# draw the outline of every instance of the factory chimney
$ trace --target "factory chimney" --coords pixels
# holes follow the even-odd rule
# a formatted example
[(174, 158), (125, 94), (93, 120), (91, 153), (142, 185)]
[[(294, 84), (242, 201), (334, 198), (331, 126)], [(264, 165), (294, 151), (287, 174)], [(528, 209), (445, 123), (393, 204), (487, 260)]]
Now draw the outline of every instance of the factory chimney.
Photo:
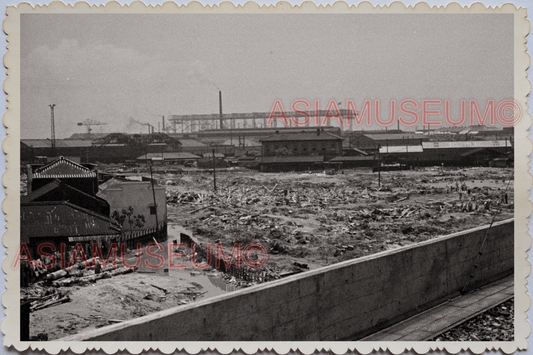
[(162, 131), (165, 132), (165, 116), (162, 116)]
[(222, 94), (220, 90), (219, 92), (219, 121), (220, 129), (223, 129), (223, 121), (222, 116), (223, 118), (222, 101)]

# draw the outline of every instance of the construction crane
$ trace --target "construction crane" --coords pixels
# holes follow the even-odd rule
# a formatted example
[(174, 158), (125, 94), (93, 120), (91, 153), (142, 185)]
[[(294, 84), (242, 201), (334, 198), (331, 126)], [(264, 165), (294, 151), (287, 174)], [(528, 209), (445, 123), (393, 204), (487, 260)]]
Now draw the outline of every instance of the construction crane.
[(107, 125), (107, 123), (103, 123), (95, 120), (90, 119), (86, 119), (85, 121), (77, 123), (78, 126), (86, 126), (87, 128), (87, 132), (89, 140), (91, 138), (92, 126), (99, 125)]

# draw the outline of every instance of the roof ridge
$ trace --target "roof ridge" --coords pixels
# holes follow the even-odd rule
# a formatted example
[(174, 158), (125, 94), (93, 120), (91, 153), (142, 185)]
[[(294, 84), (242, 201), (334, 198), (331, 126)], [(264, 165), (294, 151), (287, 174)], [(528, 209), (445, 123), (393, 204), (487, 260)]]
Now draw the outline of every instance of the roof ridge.
[[(96, 176), (96, 172), (82, 165), (60, 156), (60, 157), (49, 163), (45, 164), (45, 165), (35, 169), (33, 176), (37, 178), (46, 177), (66, 178), (69, 177), (71, 178), (76, 177), (88, 177), (86, 176), (94, 177)], [(66, 171), (61, 171), (61, 167), (66, 167)], [(54, 169), (59, 169), (59, 172), (53, 172)]]
[(91, 171), (91, 170), (81, 165), (63, 157), (64, 156), (60, 156), (59, 158), (41, 167), (36, 169), (35, 173), (42, 173), (60, 164), (60, 163), (64, 163), (69, 165), (72, 167), (89, 172)]
[(56, 188), (60, 186), (62, 182), (58, 179), (54, 179), (54, 180), (42, 186), (37, 189), (32, 191), (28, 194), (24, 196), (21, 196), (21, 203), (26, 203), (31, 202), (35, 199), (43, 195), (52, 190), (51, 185), (56, 185)]

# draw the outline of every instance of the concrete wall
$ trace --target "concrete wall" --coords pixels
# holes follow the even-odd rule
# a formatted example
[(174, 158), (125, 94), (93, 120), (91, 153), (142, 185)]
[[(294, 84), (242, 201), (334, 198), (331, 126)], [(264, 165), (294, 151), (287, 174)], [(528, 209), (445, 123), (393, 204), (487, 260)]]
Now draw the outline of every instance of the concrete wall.
[[(458, 295), (467, 282), (470, 289), (513, 273), (514, 257), (514, 219), (493, 224), (491, 229), (485, 226), (390, 251), (344, 262), (202, 301), (164, 311), (123, 323), (90, 331), (62, 339), (67, 340), (120, 341), (124, 340), (149, 341), (230, 341), (270, 340), (274, 341), (319, 340), (355, 340)], [(481, 255), (479, 251), (487, 235)]]

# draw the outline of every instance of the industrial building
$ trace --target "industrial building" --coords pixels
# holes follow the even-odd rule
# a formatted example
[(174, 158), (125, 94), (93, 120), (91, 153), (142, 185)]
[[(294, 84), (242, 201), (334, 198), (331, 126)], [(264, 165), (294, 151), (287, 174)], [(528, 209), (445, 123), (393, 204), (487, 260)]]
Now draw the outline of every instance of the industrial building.
[(313, 132), (303, 131), (296, 133), (277, 133), (267, 138), (261, 139), (263, 147), (263, 156), (272, 156), (283, 155), (279, 150), (285, 150), (289, 153), (284, 155), (303, 156), (317, 155), (333, 157), (342, 154), (342, 137), (326, 132), (321, 129), (315, 129)]
[(390, 146), (415, 146), (419, 145), (423, 142), (429, 141), (430, 137), (427, 135), (419, 134), (411, 132), (406, 132), (396, 131), (394, 132), (382, 131), (382, 133), (367, 133), (363, 131), (358, 132), (354, 132), (348, 135), (347, 140), (347, 144), (352, 147), (371, 153), (377, 153), (379, 147)]
[(315, 131), (302, 131), (295, 133), (277, 133), (267, 138), (261, 139), (262, 147), (261, 170), (264, 171), (287, 170), (310, 170), (318, 168), (322, 168), (324, 162), (334, 157), (342, 154), (342, 138), (336, 135), (315, 128)]
[(443, 166), (492, 166), (491, 161), (495, 159), (504, 159), (509, 158), (512, 153), (513, 148), (508, 141), (483, 141), (444, 141), (424, 142), (420, 145), (412, 146), (382, 146), (379, 150), (381, 160), (386, 161), (399, 162), (414, 166), (432, 166), (436, 165)]
[(186, 152), (167, 152), (163, 153), (152, 153), (146, 154), (136, 158), (136, 161), (139, 163), (151, 164), (156, 165), (168, 165), (183, 164), (187, 162), (193, 162), (198, 161), (201, 157), (197, 155)]
[[(398, 162), (414, 166), (441, 165), (465, 166), (469, 164), (488, 165), (492, 159), (501, 159), (500, 165), (506, 160), (513, 143), (513, 130), (482, 126), (460, 127), (449, 127), (417, 132), (405, 132), (398, 129), (390, 130), (370, 130), (343, 132), (339, 127), (327, 126), (319, 128), (309, 127), (230, 128), (225, 124), (223, 129), (208, 129), (185, 133), (124, 134), (120, 133), (83, 135), (74, 135), (76, 139), (57, 139), (53, 147), (51, 139), (21, 139), (21, 161), (32, 163), (45, 163), (61, 155), (76, 163), (109, 163), (130, 164), (151, 162), (156, 165), (181, 164), (200, 160), (196, 157), (211, 158), (214, 150), (216, 156), (227, 161), (216, 165), (224, 166), (229, 162), (255, 168), (263, 156), (263, 169), (271, 170), (273, 166), (282, 166), (284, 158), (264, 159), (270, 156), (292, 156), (286, 163), (300, 167), (309, 166), (309, 159), (302, 159), (301, 164), (296, 163), (299, 156), (321, 156), (323, 162), (336, 162), (347, 168), (367, 167), (376, 166), (377, 161)], [(476, 142), (499, 142), (497, 146)], [(211, 162), (202, 160), (201, 166), (209, 166)], [(319, 166), (320, 162), (314, 161), (312, 166)], [(92, 140), (78, 139), (91, 136)], [(439, 143), (438, 148), (432, 143)]]

